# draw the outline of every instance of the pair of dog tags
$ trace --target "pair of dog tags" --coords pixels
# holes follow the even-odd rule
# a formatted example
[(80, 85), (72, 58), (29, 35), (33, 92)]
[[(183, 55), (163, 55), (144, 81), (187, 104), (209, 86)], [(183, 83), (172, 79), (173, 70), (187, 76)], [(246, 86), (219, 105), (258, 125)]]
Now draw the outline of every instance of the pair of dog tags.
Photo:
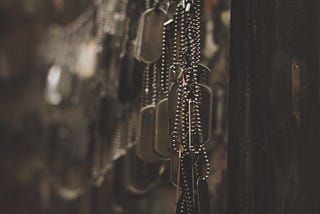
[(159, 157), (154, 153), (155, 131), (155, 117), (156, 119), (155, 110), (155, 105), (149, 105), (142, 108), (139, 113), (138, 123), (137, 138), (137, 155), (142, 159), (150, 163), (156, 163), (160, 161)]
[(148, 162), (152, 163), (156, 163), (162, 160), (166, 160), (170, 157), (169, 140), (169, 124), (168, 103), (168, 99), (164, 99), (155, 105), (149, 105), (141, 109), (139, 113), (137, 136), (137, 155), (142, 159)]
[[(168, 90), (164, 88), (159, 88), (159, 84), (158, 76), (152, 78), (157, 78), (153, 87), (157, 87), (155, 91), (160, 100), (154, 99), (156, 100), (152, 104), (144, 107), (140, 111), (137, 148), (138, 156), (145, 160), (153, 163), (158, 161), (170, 159), (169, 138), (169, 122), (168, 99), (167, 97), (159, 97), (159, 91)], [(164, 57), (162, 52), (163, 48), (166, 48), (166, 39), (163, 37), (167, 31), (172, 31), (173, 24), (172, 20), (165, 22), (167, 18), (166, 11), (158, 6), (154, 8), (146, 10), (142, 15), (139, 23), (135, 49), (134, 52), (135, 57), (139, 60), (146, 63), (154, 63), (159, 60), (161, 56)], [(154, 75), (159, 75), (155, 71)]]
[[(209, 191), (208, 185), (207, 181), (202, 179), (201, 177), (197, 177), (195, 171), (194, 167), (193, 158), (189, 157), (185, 157), (178, 161), (182, 161), (185, 168), (185, 174), (184, 178), (181, 176), (178, 177), (180, 186), (183, 186), (183, 190), (179, 197), (179, 190), (177, 187), (177, 194), (176, 213), (188, 213), (188, 206), (186, 206), (186, 199), (191, 200), (193, 208), (191, 212), (198, 214), (210, 214), (211, 212), (210, 208)], [(186, 188), (188, 185), (189, 189)], [(182, 165), (181, 163), (178, 165)], [(187, 202), (190, 203), (190, 201)], [(181, 204), (184, 203), (184, 205)], [(189, 208), (190, 210), (190, 205)]]
[[(194, 202), (194, 208), (193, 213), (202, 214), (211, 214), (210, 204), (209, 197), (209, 190), (207, 181), (199, 178), (197, 180), (195, 193), (194, 196), (195, 197)], [(184, 206), (181, 205), (181, 199), (182, 201), (183, 197), (181, 197), (176, 206), (177, 206), (177, 212), (175, 213), (183, 213), (183, 211), (179, 210), (180, 209)]]
[(139, 196), (144, 195), (150, 192), (156, 185), (160, 180), (160, 178), (164, 170), (163, 167), (164, 167), (162, 163), (153, 163), (147, 162), (137, 156), (136, 151), (136, 145), (133, 144), (136, 135), (135, 128), (134, 124), (136, 124), (136, 115), (132, 114), (123, 120), (119, 130), (118, 136), (113, 139), (115, 139), (114, 143), (118, 143), (123, 144), (118, 146), (122, 148), (126, 148), (126, 154), (115, 161), (114, 172), (115, 179), (113, 185), (115, 189), (113, 194), (117, 197), (118, 201), (123, 202), (123, 200), (128, 194), (134, 196)]
[(166, 160), (170, 160), (170, 149), (169, 144), (170, 140), (169, 135), (170, 137), (169, 128), (169, 102), (168, 93), (170, 81), (171, 81), (170, 76), (170, 68), (169, 66), (172, 62), (172, 51), (170, 50), (173, 40), (174, 24), (173, 19), (169, 19), (168, 21), (164, 23), (163, 28), (163, 54), (161, 64), (162, 62), (163, 69), (161, 73), (160, 80), (163, 84), (161, 88), (160, 99), (156, 106), (156, 119), (155, 134), (155, 138), (154, 149), (157, 155)]
[[(207, 86), (205, 82), (202, 82), (198, 85), (200, 86), (201, 102), (200, 106), (202, 131), (202, 135), (204, 144), (208, 144), (212, 138), (212, 116), (213, 94), (212, 89), (208, 86)], [(178, 84), (176, 83), (171, 85), (170, 89), (169, 100), (169, 107), (170, 133), (173, 133), (173, 128), (177, 105), (176, 107), (176, 101), (178, 97)], [(171, 181), (174, 186), (178, 186), (177, 184), (177, 180), (179, 169), (179, 155), (173, 151), (171, 147), (170, 156), (170, 160)], [(210, 72), (210, 69), (204, 65), (200, 64), (199, 67), (200, 75), (206, 74)]]
[(142, 195), (146, 194), (152, 190), (160, 180), (160, 178), (164, 171), (164, 166), (162, 162), (151, 163), (144, 160), (137, 156), (136, 151), (136, 147), (134, 146), (127, 151), (127, 155), (125, 156), (126, 160), (126, 165), (125, 169), (127, 181), (127, 191), (132, 195)]

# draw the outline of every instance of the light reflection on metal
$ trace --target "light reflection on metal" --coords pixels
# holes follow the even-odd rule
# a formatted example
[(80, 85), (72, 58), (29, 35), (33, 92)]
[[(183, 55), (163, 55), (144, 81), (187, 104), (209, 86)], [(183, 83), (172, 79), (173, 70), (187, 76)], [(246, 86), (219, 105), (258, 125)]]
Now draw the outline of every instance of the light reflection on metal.
[(47, 102), (52, 105), (59, 105), (62, 101), (63, 98), (60, 92), (59, 91), (59, 85), (61, 77), (61, 73), (62, 71), (61, 67), (57, 65), (53, 65), (48, 72), (46, 89), (45, 96)]

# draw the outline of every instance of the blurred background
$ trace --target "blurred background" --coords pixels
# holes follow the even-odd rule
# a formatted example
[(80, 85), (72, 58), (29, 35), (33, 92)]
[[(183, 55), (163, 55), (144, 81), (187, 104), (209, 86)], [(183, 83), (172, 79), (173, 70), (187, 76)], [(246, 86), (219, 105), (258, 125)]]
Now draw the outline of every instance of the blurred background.
[[(135, 151), (136, 128), (140, 94), (142, 90), (144, 64), (136, 60), (134, 56), (139, 19), (147, 4), (153, 4), (153, 0), (0, 0), (0, 214), (54, 214), (111, 214), (115, 213), (146, 214), (175, 213), (176, 188), (171, 184), (169, 163), (147, 164), (137, 157)], [(320, 214), (320, 172), (316, 166), (320, 161), (320, 59), (320, 4), (318, 0), (249, 0), (237, 1), (223, 0), (202, 0), (201, 19), (201, 62), (210, 68), (209, 85), (213, 89), (212, 124), (212, 141), (208, 144), (211, 172), (208, 182), (211, 214)], [(167, 13), (172, 15), (174, 10), (170, 6)]]
[[(131, 213), (135, 214), (154, 213), (173, 213), (176, 190), (170, 183), (169, 173), (167, 164), (162, 175), (156, 178), (153, 186), (141, 192), (127, 187), (130, 177), (141, 165), (131, 165), (134, 139), (133, 131), (135, 124), (143, 65), (134, 59), (132, 53), (137, 31), (139, 18), (144, 9), (145, 0), (0, 0), (0, 214), (22, 214), (54, 213), (65, 214), (94, 214)], [(202, 63), (211, 68), (210, 85), (214, 92), (213, 119), (213, 138), (210, 148), (211, 175), (209, 179), (210, 197), (212, 213), (225, 214), (227, 201), (227, 126), (229, 79), (229, 52), (230, 0), (204, 0), (201, 16), (202, 24)]]

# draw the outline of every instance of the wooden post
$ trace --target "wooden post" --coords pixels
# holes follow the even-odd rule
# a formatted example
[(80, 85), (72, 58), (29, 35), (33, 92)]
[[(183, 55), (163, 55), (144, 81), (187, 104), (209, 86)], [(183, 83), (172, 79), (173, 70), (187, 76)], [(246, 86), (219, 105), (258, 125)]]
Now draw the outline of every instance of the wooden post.
[(229, 153), (228, 194), (228, 214), (280, 214), (320, 213), (319, 192), (320, 173), (315, 164), (320, 162), (320, 105), (318, 93), (319, 87), (319, 69), (317, 31), (317, 0), (300, 1), (296, 0), (269, 1), (261, 0), (232, 1), (230, 75)]

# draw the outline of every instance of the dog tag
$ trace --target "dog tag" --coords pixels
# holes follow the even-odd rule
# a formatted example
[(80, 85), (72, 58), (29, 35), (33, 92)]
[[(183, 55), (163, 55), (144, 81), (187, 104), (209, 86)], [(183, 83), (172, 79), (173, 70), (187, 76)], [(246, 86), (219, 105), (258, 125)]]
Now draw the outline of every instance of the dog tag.
[[(50, 131), (52, 131), (51, 135), (52, 145), (50, 151), (49, 161), (50, 165), (49, 169), (52, 176), (52, 181), (53, 189), (64, 199), (72, 200), (77, 198), (84, 193), (86, 188), (88, 187), (89, 171), (91, 166), (87, 163), (91, 162), (88, 151), (89, 143), (87, 125), (83, 120), (85, 119), (81, 115), (82, 112), (78, 109), (73, 109), (72, 113), (68, 112), (64, 112), (66, 117), (63, 121), (52, 126)], [(71, 126), (73, 121), (78, 126)]]
[[(177, 182), (179, 182), (178, 179), (180, 180), (181, 176), (179, 176), (179, 165), (180, 163), (179, 154), (174, 152), (171, 152), (170, 157), (170, 176), (171, 184), (176, 187), (179, 188), (180, 188), (180, 185), (178, 186)], [(180, 183), (181, 185), (181, 182)]]
[[(169, 139), (171, 139), (171, 135), (173, 131), (173, 126), (175, 117), (176, 105), (177, 96), (178, 84), (173, 84), (170, 86), (169, 95), (169, 108), (168, 106), (169, 114)], [(179, 170), (179, 162), (180, 164), (179, 154), (174, 152), (172, 147), (171, 142), (169, 142), (170, 154), (170, 178), (172, 185), (178, 188), (177, 181)]]
[(197, 204), (198, 214), (210, 214), (210, 206), (209, 195), (208, 184), (206, 180), (202, 180), (201, 178), (198, 178), (197, 183)]
[[(201, 84), (199, 84), (201, 92), (201, 103), (200, 108), (201, 116), (202, 132), (203, 140), (206, 144), (210, 142), (211, 141), (212, 125), (212, 110), (213, 94), (211, 88), (205, 85)], [(177, 84), (173, 84), (170, 90), (169, 104), (170, 132), (171, 134), (173, 130), (174, 119), (176, 111), (176, 105), (178, 85)], [(175, 186), (177, 186), (178, 166), (178, 154), (177, 154), (172, 151), (170, 151), (170, 160), (171, 158), (170, 165), (171, 183)]]
[(149, 183), (144, 180), (140, 179), (141, 172), (137, 171), (139, 170), (139, 165), (141, 165), (141, 160), (139, 164), (139, 160), (136, 154), (136, 147), (134, 146), (127, 151), (127, 155), (125, 156), (126, 160), (126, 164), (125, 171), (127, 173), (126, 188), (129, 193), (133, 195), (143, 195), (147, 193), (151, 190), (150, 185)]
[(166, 160), (170, 159), (169, 138), (169, 117), (168, 102), (169, 104), (168, 97), (168, 87), (170, 83), (170, 74), (172, 69), (169, 68), (169, 66), (172, 56), (170, 48), (171, 48), (170, 43), (172, 39), (172, 34), (174, 25), (173, 19), (169, 19), (164, 25), (164, 30), (163, 34), (164, 38), (163, 45), (165, 56), (161, 56), (163, 57), (161, 62), (163, 67), (161, 71), (160, 82), (164, 84), (161, 85), (160, 102), (157, 103), (156, 108), (156, 119), (155, 134), (156, 132), (154, 149), (156, 154), (163, 159)]
[(136, 38), (134, 42), (135, 45), (134, 50), (134, 56), (137, 60), (141, 61), (140, 52), (141, 54), (141, 48), (142, 34), (143, 36), (142, 32), (145, 18), (145, 13), (142, 13), (141, 17), (140, 17), (137, 33)]
[(155, 106), (153, 105), (148, 105), (140, 110), (139, 118), (138, 122), (137, 141), (137, 155), (142, 159), (147, 162), (154, 163), (159, 162), (159, 160), (155, 154), (153, 149), (155, 133), (154, 134), (155, 122)]
[(212, 112), (213, 98), (213, 94), (212, 90), (209, 86), (201, 84), (198, 85), (200, 85), (201, 93), (201, 103), (200, 108), (201, 116), (202, 128), (204, 143), (207, 144), (211, 141), (212, 137)]
[(136, 58), (146, 63), (153, 63), (161, 57), (162, 43), (163, 24), (165, 20), (166, 16), (163, 10), (154, 8), (147, 10), (143, 13), (139, 22), (139, 25), (137, 39), (137, 49), (135, 50), (135, 54)]
[[(207, 144), (211, 141), (212, 135), (212, 113), (213, 97), (213, 93), (210, 87), (206, 85), (202, 84), (199, 84), (201, 93), (201, 102), (200, 106), (201, 118), (202, 129), (203, 135), (203, 140), (205, 144)], [(176, 84), (172, 85), (170, 90), (169, 107), (170, 126), (170, 133), (173, 133), (172, 132), (176, 110), (176, 102), (178, 94), (177, 93), (178, 86), (179, 85)]]
[(211, 71), (206, 65), (200, 63), (199, 65), (200, 79), (200, 83), (205, 84), (203, 85), (208, 85), (208, 77)]
[(114, 202), (118, 205), (116, 206), (122, 207), (124, 206), (126, 193), (124, 183), (125, 185), (125, 177), (126, 179), (124, 168), (125, 161), (125, 157), (122, 156), (114, 162), (113, 173), (113, 177), (112, 184), (113, 182), (112, 189), (112, 194)]
[(169, 120), (168, 103), (168, 99), (166, 98), (162, 100), (156, 105), (156, 113), (155, 134), (155, 140), (154, 149), (157, 155), (159, 155), (162, 159), (166, 159), (166, 160), (170, 159), (169, 138)]
[[(196, 192), (196, 186), (194, 170), (193, 157), (189, 155), (183, 155), (185, 156), (181, 157), (179, 166), (180, 170), (178, 172), (182, 175), (183, 173), (183, 176), (178, 176), (179, 180), (180, 180), (179, 187), (176, 185), (177, 189), (178, 187), (182, 192), (179, 200), (177, 200), (176, 206), (176, 210), (180, 210), (180, 212), (185, 213), (197, 213), (195, 208), (197, 207)], [(185, 202), (182, 204), (178, 203), (182, 200)], [(192, 208), (189, 206), (192, 205)], [(178, 193), (177, 196), (178, 198)]]
[(160, 178), (164, 171), (164, 166), (160, 163), (148, 163), (143, 160), (136, 155), (136, 147), (134, 146), (128, 150), (126, 157), (126, 166), (125, 171), (127, 174), (127, 180), (126, 182), (127, 186), (127, 190), (130, 194), (135, 195), (144, 195), (150, 192), (156, 185), (160, 180)]

